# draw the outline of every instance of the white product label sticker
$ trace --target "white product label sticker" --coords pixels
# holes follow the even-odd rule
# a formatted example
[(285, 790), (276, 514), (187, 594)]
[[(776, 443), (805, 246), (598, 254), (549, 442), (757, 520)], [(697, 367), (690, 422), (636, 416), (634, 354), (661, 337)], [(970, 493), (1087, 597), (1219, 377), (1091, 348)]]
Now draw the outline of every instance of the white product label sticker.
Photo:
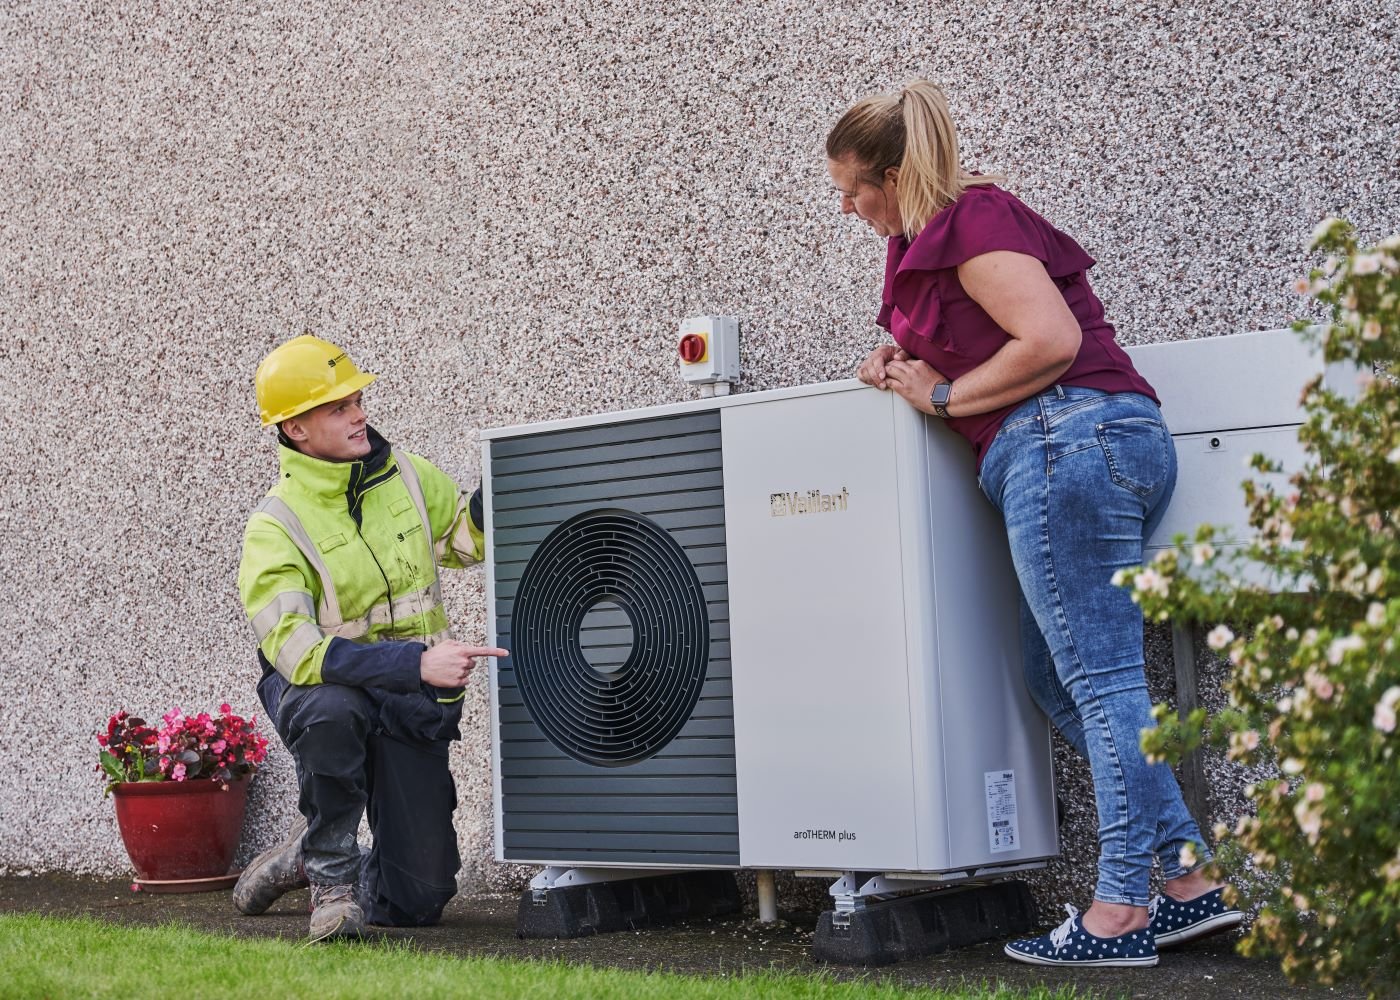
[(995, 853), (1018, 850), (1020, 846), (1014, 772), (1008, 771), (985, 772), (985, 785), (990, 851)]

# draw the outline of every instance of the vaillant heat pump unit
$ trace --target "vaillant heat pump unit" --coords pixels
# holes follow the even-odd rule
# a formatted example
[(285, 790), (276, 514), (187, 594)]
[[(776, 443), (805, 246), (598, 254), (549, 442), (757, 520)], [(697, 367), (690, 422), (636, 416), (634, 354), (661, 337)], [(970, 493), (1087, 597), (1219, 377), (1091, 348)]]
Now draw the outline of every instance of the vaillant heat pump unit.
[(502, 861), (588, 869), (780, 868), (807, 872), (980, 875), (1029, 867), (1058, 852), (1048, 723), (1027, 695), (1020, 672), (1017, 592), (1003, 527), (977, 488), (968, 444), (891, 393), (846, 381), (484, 432), (483, 480), (488, 505), (488, 599), (491, 640), (512, 652), (492, 667), (497, 859)]

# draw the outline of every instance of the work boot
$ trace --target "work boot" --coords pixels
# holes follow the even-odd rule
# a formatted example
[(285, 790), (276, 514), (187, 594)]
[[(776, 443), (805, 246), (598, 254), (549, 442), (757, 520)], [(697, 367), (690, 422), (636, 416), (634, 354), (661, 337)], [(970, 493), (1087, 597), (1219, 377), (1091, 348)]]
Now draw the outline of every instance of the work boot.
[(335, 937), (358, 937), (364, 934), (364, 915), (355, 898), (355, 885), (312, 885), (312, 910), (309, 935), (311, 943)]
[(233, 901), (236, 908), (245, 915), (261, 915), (284, 893), (310, 885), (302, 860), (302, 841), (307, 828), (307, 820), (299, 815), (285, 839), (279, 844), (257, 856), (243, 872), (233, 890)]

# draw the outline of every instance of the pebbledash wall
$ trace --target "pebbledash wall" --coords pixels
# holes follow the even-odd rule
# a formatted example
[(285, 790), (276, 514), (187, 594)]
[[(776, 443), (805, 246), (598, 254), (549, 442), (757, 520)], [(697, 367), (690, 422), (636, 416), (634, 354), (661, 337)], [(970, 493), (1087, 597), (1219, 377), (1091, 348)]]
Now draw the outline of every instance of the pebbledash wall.
[[(267, 349), (306, 329), (338, 342), (381, 378), (368, 397), (376, 427), (473, 485), (479, 476), (478, 429), (688, 399), (674, 372), (673, 333), (682, 316), (710, 312), (742, 317), (744, 391), (846, 377), (881, 336), (873, 324), (884, 246), (860, 224), (841, 217), (823, 168), (822, 138), (854, 99), (920, 74), (944, 83), (962, 130), (967, 165), (1008, 175), (1009, 186), (1097, 257), (1092, 278), (1126, 344), (1203, 337), (1284, 325), (1301, 306), (1290, 285), (1307, 266), (1306, 237), (1323, 215), (1346, 215), (1372, 240), (1394, 232), (1400, 196), (1400, 7), (1378, 3), (1058, 4), (1044, 0), (644, 2), (609, 0), (420, 4), (254, 2), (229, 5), (8, 2), (0, 18), (0, 517), (5, 599), (0, 604), (0, 871), (119, 874), (130, 870), (94, 769), (94, 732), (116, 708), (158, 714), (168, 707), (256, 709), (251, 635), (233, 588), (243, 520), (274, 476), (272, 439), (257, 427), (250, 376)], [(465, 886), (516, 886), (522, 873), (492, 862), (487, 693), (484, 671), (471, 685), (463, 742), (454, 753)], [(1067, 856), (1036, 882), (1046, 899), (1088, 897), (1094, 820), (1085, 769), (1060, 753)], [(255, 783), (241, 861), (288, 823), (296, 798), (287, 753), (279, 745)], [(464, 638), (485, 632), (481, 570), (450, 579), (449, 608)], [(1232, 818), (1241, 775), (1213, 764), (1217, 818)], [(1155, 695), (1171, 696), (1168, 639), (1149, 630)], [(1206, 695), (1218, 688), (1218, 666), (1203, 656)]]

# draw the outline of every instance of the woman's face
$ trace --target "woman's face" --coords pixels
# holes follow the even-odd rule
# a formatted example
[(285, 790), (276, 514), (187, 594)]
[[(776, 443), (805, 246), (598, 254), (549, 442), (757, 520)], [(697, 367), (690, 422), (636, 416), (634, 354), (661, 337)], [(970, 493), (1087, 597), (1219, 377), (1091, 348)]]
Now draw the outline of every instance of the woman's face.
[(841, 198), (841, 211), (845, 214), (853, 213), (868, 224), (880, 237), (902, 235), (904, 226), (900, 214), (896, 186), (899, 171), (897, 167), (886, 168), (880, 184), (873, 183), (852, 157), (846, 157), (839, 160), (828, 160), (828, 170), (834, 185)]

